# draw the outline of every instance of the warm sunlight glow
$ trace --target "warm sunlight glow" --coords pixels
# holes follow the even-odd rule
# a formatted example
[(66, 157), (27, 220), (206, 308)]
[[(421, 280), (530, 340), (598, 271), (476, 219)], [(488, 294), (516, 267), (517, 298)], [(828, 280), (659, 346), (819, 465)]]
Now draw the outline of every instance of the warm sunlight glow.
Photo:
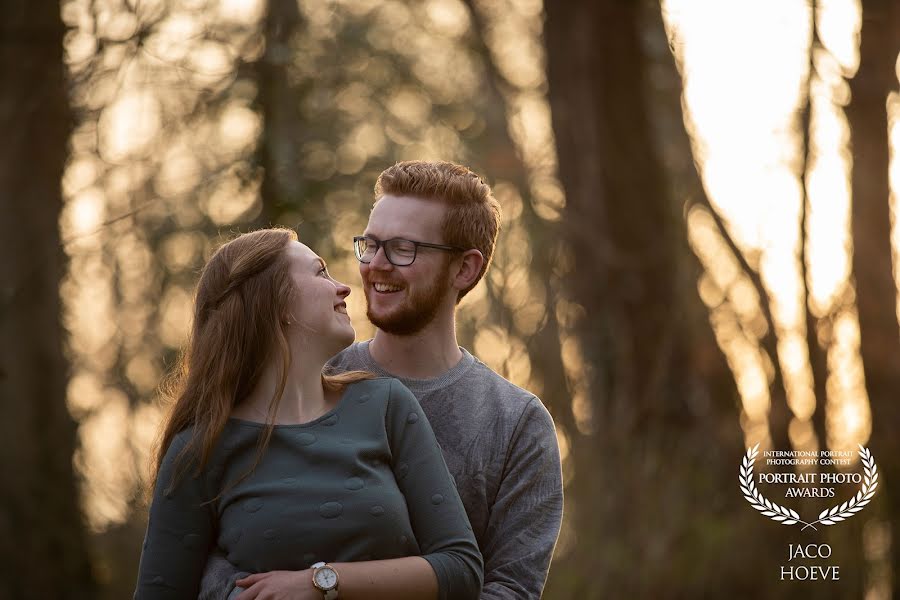
[(871, 432), (871, 417), (862, 364), (859, 354), (859, 330), (858, 319), (855, 309), (844, 309), (836, 317), (833, 334), (834, 340), (828, 355), (829, 364), (827, 417), (828, 431), (828, 444), (830, 448), (844, 451), (855, 450), (857, 444), (866, 444)]
[(266, 3), (262, 0), (219, 0), (218, 5), (218, 12), (223, 21), (227, 21), (244, 24), (251, 24), (257, 22), (262, 16)]
[(485, 21), (487, 45), (500, 76), (506, 85), (502, 89), (506, 103), (510, 135), (530, 174), (530, 191), (536, 216), (548, 221), (558, 220), (565, 205), (565, 197), (556, 172), (557, 160), (549, 104), (546, 94), (545, 60), (542, 39), (543, 20), (540, 2), (516, 0), (477, 0), (472, 4)]
[(119, 390), (105, 389), (103, 393), (103, 406), (90, 416), (83, 419), (79, 430), (81, 447), (76, 454), (75, 461), (92, 483), (85, 489), (85, 506), (89, 524), (95, 531), (104, 528), (108, 522), (121, 522), (127, 516), (131, 495), (122, 491), (133, 489), (138, 480), (139, 474), (129, 448), (129, 430), (126, 425), (129, 421), (129, 410), (127, 398)]
[(161, 109), (158, 101), (150, 91), (133, 93), (120, 99), (105, 109), (99, 123), (100, 137), (100, 151), (106, 159), (115, 162), (146, 153), (161, 127)]
[[(900, 94), (895, 92), (890, 94), (887, 102), (889, 130), (889, 144), (891, 151), (889, 167), (889, 178), (891, 190), (890, 203), (892, 227), (891, 232), (893, 255), (893, 268), (895, 281), (900, 289), (900, 247), (900, 215), (898, 215), (898, 198), (900, 198)], [(898, 293), (896, 313), (900, 321), (900, 295)], [(900, 56), (898, 56), (898, 65), (900, 65)], [(900, 77), (900, 69), (897, 76)]]
[(818, 12), (818, 34), (821, 41), (848, 76), (853, 74), (857, 69), (859, 60), (858, 41), (858, 35), (861, 25), (862, 13), (859, 0), (817, 0)]
[[(809, 420), (815, 409), (826, 404), (830, 448), (849, 448), (868, 439), (868, 403), (860, 378), (858, 344), (852, 344), (853, 314), (841, 308), (850, 272), (849, 235), (850, 194), (846, 120), (840, 107), (848, 101), (845, 78), (856, 70), (860, 7), (854, 0), (830, 0), (817, 3), (820, 39), (826, 51), (816, 51), (812, 99), (810, 168), (807, 181), (810, 202), (806, 213), (808, 281), (804, 282), (800, 255), (803, 197), (797, 170), (802, 150), (796, 128), (806, 99), (803, 90), (809, 72), (810, 6), (803, 0), (743, 5), (740, 11), (731, 3), (697, 3), (684, 0), (666, 0), (664, 9), (673, 47), (681, 63), (685, 82), (686, 118), (693, 137), (707, 190), (734, 240), (753, 267), (757, 267), (768, 292), (778, 339), (778, 360), (783, 373), (788, 405), (794, 415), (789, 434), (794, 449), (820, 448)], [(767, 408), (760, 395), (762, 370), (749, 358), (759, 354), (747, 323), (758, 306), (750, 293), (732, 282), (736, 269), (729, 249), (720, 242), (710, 220), (692, 214), (689, 220), (691, 242), (709, 272), (700, 282), (701, 297), (712, 310), (717, 336), (736, 373), (746, 412), (745, 434), (748, 444), (758, 441), (750, 431), (761, 431)], [(844, 310), (827, 354), (831, 372), (827, 387), (827, 399), (815, 397), (806, 339), (806, 308), (820, 319)], [(758, 31), (767, 31), (765, 44), (758, 43)], [(803, 306), (808, 284), (810, 307)]]

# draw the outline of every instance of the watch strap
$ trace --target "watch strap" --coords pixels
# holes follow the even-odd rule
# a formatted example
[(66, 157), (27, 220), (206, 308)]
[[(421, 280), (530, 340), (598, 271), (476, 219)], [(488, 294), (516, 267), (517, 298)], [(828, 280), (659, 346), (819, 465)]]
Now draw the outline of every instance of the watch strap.
[(337, 582), (334, 588), (327, 590), (321, 589), (315, 581), (315, 574), (318, 569), (323, 567), (327, 567), (336, 573), (337, 573), (331, 565), (321, 561), (314, 564), (310, 567), (313, 571), (313, 581), (314, 587), (323, 593), (324, 600), (338, 600), (339, 595)]

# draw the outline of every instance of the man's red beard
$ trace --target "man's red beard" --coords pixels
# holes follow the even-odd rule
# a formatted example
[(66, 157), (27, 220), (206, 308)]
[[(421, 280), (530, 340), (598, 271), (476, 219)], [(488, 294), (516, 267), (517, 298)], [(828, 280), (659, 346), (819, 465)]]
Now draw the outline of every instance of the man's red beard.
[(434, 319), (450, 286), (448, 280), (450, 261), (445, 260), (440, 270), (435, 276), (430, 286), (413, 293), (409, 293), (410, 287), (406, 287), (408, 294), (402, 304), (381, 315), (377, 315), (373, 313), (369, 299), (369, 294), (378, 294), (370, 283), (366, 294), (367, 308), (367, 316), (371, 323), (384, 332), (396, 335), (412, 335), (420, 331)]

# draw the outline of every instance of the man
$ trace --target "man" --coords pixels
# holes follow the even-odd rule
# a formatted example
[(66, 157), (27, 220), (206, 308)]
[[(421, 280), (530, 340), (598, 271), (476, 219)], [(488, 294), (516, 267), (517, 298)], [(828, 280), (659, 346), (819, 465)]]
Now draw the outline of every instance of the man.
[[(559, 452), (552, 419), (538, 398), (499, 376), (457, 344), (455, 328), (456, 304), (480, 281), (489, 266), (500, 224), (500, 208), (488, 185), (465, 167), (445, 162), (410, 161), (396, 164), (381, 173), (375, 188), (375, 202), (364, 234), (353, 239), (367, 304), (367, 316), (378, 329), (372, 340), (354, 344), (335, 357), (330, 364), (337, 370), (363, 370), (400, 379), (417, 397), (432, 426), (464, 504), (485, 563), (483, 599), (540, 598), (561, 523), (563, 498)], [(220, 558), (213, 558), (208, 566), (201, 597), (222, 597), (222, 584), (234, 580), (234, 569)]]

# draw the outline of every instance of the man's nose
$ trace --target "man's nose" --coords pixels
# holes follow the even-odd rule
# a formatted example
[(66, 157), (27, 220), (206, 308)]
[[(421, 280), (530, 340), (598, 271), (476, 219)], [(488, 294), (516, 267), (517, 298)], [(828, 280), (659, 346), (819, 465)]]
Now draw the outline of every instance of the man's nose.
[(389, 270), (393, 268), (393, 265), (387, 259), (384, 246), (382, 246), (377, 249), (375, 254), (369, 264), (370, 268), (374, 268), (380, 270)]

